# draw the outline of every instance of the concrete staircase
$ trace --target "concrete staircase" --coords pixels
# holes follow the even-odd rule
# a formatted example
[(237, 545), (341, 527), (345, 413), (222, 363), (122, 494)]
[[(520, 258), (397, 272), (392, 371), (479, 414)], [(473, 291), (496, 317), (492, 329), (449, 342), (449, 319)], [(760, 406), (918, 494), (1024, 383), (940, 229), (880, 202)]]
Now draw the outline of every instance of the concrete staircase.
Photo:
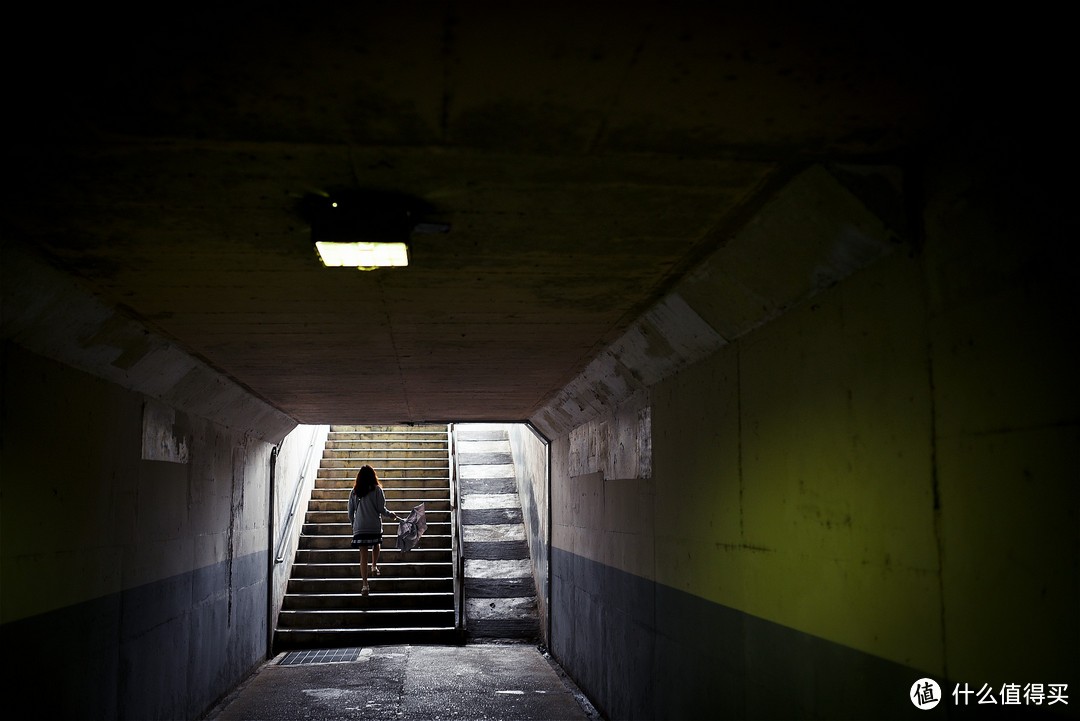
[(536, 590), (507, 427), (501, 424), (458, 424), (455, 429), (463, 544), (466, 632), (469, 638), (514, 639), (536, 639), (539, 634), (539, 619), (536, 604)]
[[(448, 434), (447, 426), (337, 426), (331, 427), (275, 633), (275, 651), (293, 648), (324, 648), (385, 643), (446, 643), (459, 641), (455, 618), (454, 569), (451, 529)], [(359, 467), (372, 464), (382, 482), (390, 510), (403, 515), (419, 503), (425, 503), (428, 527), (419, 547), (404, 554), (396, 548), (397, 522), (384, 520), (384, 539), (379, 564), (382, 574), (369, 579), (370, 596), (361, 596), (359, 552), (351, 548), (351, 532), (347, 512), (348, 497)]]

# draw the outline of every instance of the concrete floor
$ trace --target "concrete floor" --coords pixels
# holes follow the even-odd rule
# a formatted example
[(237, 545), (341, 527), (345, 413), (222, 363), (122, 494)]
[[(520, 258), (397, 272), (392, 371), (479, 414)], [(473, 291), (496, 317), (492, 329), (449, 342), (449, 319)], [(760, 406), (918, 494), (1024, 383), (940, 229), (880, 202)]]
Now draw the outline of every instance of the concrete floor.
[(362, 648), (354, 660), (283, 665), (284, 653), (265, 664), (205, 717), (209, 721), (319, 719), (323, 721), (369, 719), (407, 720), (436, 719), (546, 719), (598, 721), (601, 717), (555, 662), (531, 644), (477, 644), (462, 646), (383, 646)]

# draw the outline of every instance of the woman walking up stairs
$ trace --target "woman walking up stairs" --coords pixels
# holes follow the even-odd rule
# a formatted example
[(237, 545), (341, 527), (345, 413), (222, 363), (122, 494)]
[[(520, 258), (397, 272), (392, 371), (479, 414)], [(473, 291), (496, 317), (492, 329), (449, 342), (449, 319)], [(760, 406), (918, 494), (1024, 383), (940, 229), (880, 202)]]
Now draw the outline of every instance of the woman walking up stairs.
[[(360, 426), (332, 425), (312, 494), (275, 633), (275, 650), (294, 648), (325, 648), (390, 643), (436, 643), (457, 641), (454, 596), (454, 571), (450, 527), (449, 440), (447, 426)], [(368, 566), (368, 578), (364, 578), (362, 557), (353, 546), (354, 528), (350, 520), (349, 501), (362, 466), (369, 465), (382, 485), (384, 508), (400, 518), (421, 502), (426, 505), (427, 529), (418, 547), (403, 554), (392, 540), (380, 547), (377, 559), (372, 544), (367, 563), (375, 562), (377, 575)], [(393, 536), (397, 529), (397, 519), (372, 526), (372, 533), (381, 525), (382, 535)], [(373, 500), (360, 498), (358, 508)]]

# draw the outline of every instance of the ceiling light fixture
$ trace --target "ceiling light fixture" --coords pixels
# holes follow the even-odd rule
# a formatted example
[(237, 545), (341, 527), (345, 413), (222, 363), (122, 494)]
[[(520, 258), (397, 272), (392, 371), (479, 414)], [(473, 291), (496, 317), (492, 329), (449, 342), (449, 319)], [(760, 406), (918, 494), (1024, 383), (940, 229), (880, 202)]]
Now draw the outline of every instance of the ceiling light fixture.
[(428, 234), (449, 232), (449, 224), (432, 221), (429, 216), (435, 209), (420, 198), (389, 190), (350, 188), (307, 194), (296, 208), (311, 227), (311, 240), (324, 267), (347, 267), (368, 270), (379, 268), (408, 266), (411, 259), (410, 241), (413, 233)]
[(381, 267), (400, 267), (409, 265), (407, 244), (400, 242), (340, 242), (318, 241), (315, 245), (323, 264), (328, 267), (353, 267), (363, 270), (369, 270)]

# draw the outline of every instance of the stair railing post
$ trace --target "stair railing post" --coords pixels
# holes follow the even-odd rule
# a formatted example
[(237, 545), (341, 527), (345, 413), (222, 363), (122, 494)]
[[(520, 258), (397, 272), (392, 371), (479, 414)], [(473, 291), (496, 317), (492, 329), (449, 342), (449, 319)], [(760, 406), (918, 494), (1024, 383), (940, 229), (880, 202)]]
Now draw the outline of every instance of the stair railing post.
[(451, 423), (447, 425), (449, 459), (448, 468), (450, 491), (450, 522), (452, 542), (452, 564), (454, 599), (455, 632), (460, 636), (464, 636), (465, 628), (464, 599), (464, 560), (461, 543), (458, 480), (459, 476), (458, 457), (456, 449), (456, 433), (455, 424)]
[(275, 563), (273, 559), (273, 548), (276, 510), (275, 505), (275, 492), (277, 459), (281, 446), (281, 441), (271, 449), (269, 476), (268, 503), (267, 550), (266, 637), (267, 643), (266, 656), (267, 660), (273, 657), (275, 595), (274, 580)]

